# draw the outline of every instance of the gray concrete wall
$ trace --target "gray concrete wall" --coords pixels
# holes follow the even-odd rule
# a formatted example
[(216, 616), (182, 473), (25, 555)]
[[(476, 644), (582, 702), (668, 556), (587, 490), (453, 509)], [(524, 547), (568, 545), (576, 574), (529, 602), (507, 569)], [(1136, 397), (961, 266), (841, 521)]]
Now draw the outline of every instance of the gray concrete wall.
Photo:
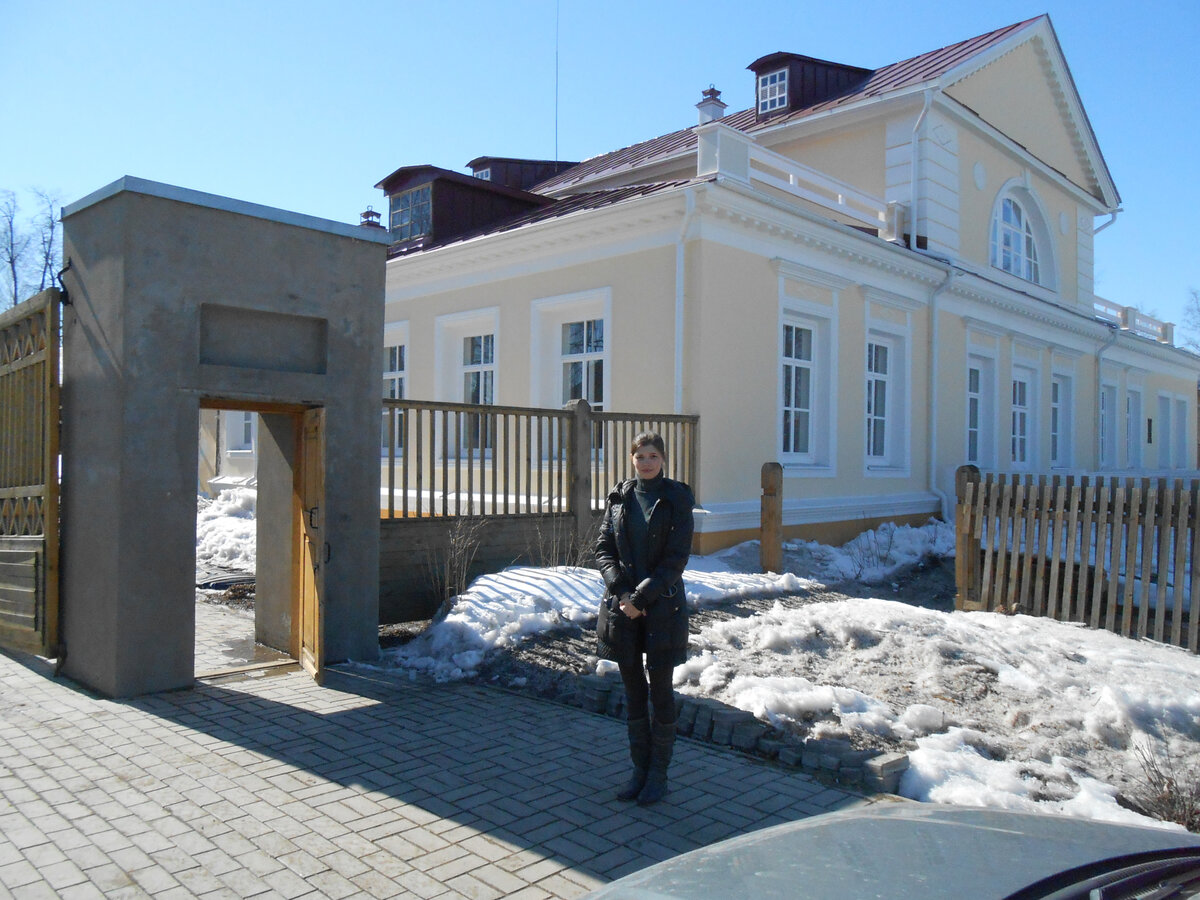
[[(331, 555), (325, 571), (326, 598), (325, 644), (328, 661), (374, 658), (378, 652), (378, 400), (386, 234), (131, 178), (125, 178), (64, 209), (64, 254), (71, 305), (64, 314), (63, 630), (66, 674), (112, 697), (189, 686), (193, 681), (195, 494), (200, 401), (237, 401), (283, 412), (279, 407), (326, 407), (325, 527)], [(258, 547), (259, 559), (283, 546), (268, 528), (267, 545)]]
[(260, 417), (258, 436), (258, 467), (256, 513), (257, 547), (267, 549), (257, 554), (255, 579), (256, 642), (293, 654), (297, 652), (292, 640), (293, 555), (295, 550), (291, 525), (294, 504), (293, 489), (293, 465), (295, 460), (297, 416), (283, 414), (268, 414)]
[[(380, 622), (386, 624), (417, 621), (430, 618), (444, 599), (444, 568), (456, 544), (471, 543), (471, 561), (467, 571), (467, 582), (484, 573), (496, 573), (511, 565), (578, 565), (583, 553), (589, 564), (603, 513), (592, 513), (586, 539), (581, 543), (575, 536), (578, 528), (573, 514), (549, 514), (544, 516), (443, 518), (439, 517), (385, 519), (381, 521), (380, 570)], [(463, 528), (461, 537), (456, 543), (454, 529)]]

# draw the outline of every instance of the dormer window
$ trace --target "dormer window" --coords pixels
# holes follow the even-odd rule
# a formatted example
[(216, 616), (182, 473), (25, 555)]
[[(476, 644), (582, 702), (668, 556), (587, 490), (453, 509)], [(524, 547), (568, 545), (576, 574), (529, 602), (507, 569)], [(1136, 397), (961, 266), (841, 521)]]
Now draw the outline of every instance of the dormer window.
[(394, 195), (390, 199), (390, 230), (392, 242), (407, 241), (429, 233), (431, 226), (431, 185), (426, 185)]
[(485, 181), (491, 181), (491, 170), (489, 166), (488, 168), (483, 168), (478, 170), (473, 173), (475, 177)]
[(760, 75), (758, 79), (758, 103), (757, 108), (759, 115), (787, 107), (787, 74), (788, 70), (785, 68)]

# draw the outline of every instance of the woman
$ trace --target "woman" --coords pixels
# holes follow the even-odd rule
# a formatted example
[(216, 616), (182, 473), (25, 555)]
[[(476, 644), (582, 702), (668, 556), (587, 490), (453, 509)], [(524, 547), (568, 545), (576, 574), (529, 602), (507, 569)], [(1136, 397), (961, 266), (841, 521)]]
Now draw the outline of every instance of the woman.
[(662, 437), (647, 431), (635, 437), (629, 450), (636, 478), (622, 481), (610, 492), (597, 543), (595, 556), (606, 585), (597, 624), (599, 656), (618, 663), (626, 694), (627, 723), (633, 772), (617, 797), (644, 805), (660, 801), (667, 791), (667, 772), (675, 741), (676, 719), (672, 669), (685, 661), (688, 635), (687, 609), (682, 575), (690, 554), (693, 532), (694, 495), (687, 485), (662, 475), (666, 454)]

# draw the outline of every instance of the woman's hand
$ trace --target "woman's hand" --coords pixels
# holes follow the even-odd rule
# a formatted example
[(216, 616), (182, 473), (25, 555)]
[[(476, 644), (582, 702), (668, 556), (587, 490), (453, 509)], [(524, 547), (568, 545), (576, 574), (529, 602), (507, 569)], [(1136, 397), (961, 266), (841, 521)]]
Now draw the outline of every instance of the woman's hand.
[(619, 608), (628, 618), (635, 619), (645, 614), (639, 609), (632, 603), (632, 594), (625, 593), (619, 599)]

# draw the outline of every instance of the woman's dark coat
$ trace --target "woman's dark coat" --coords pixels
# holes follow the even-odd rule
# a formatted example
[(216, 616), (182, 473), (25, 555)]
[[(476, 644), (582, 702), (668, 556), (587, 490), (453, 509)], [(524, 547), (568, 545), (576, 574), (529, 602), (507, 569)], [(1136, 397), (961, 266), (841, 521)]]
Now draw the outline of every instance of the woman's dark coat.
[[(641, 580), (632, 567), (634, 557), (630, 543), (628, 516), (642, 514), (634, 493), (636, 481), (632, 479), (621, 482), (610, 492), (596, 547), (596, 559), (607, 589), (599, 613), (597, 629), (599, 656), (618, 662), (637, 659), (644, 651), (649, 668), (678, 665), (685, 661), (688, 641), (687, 608), (682, 575), (690, 554), (694, 527), (693, 510), (695, 503), (691, 489), (684, 483), (664, 478), (660, 494), (647, 523), (647, 571)], [(632, 593), (632, 603), (646, 614), (633, 620), (620, 611), (617, 598), (624, 593)]]

